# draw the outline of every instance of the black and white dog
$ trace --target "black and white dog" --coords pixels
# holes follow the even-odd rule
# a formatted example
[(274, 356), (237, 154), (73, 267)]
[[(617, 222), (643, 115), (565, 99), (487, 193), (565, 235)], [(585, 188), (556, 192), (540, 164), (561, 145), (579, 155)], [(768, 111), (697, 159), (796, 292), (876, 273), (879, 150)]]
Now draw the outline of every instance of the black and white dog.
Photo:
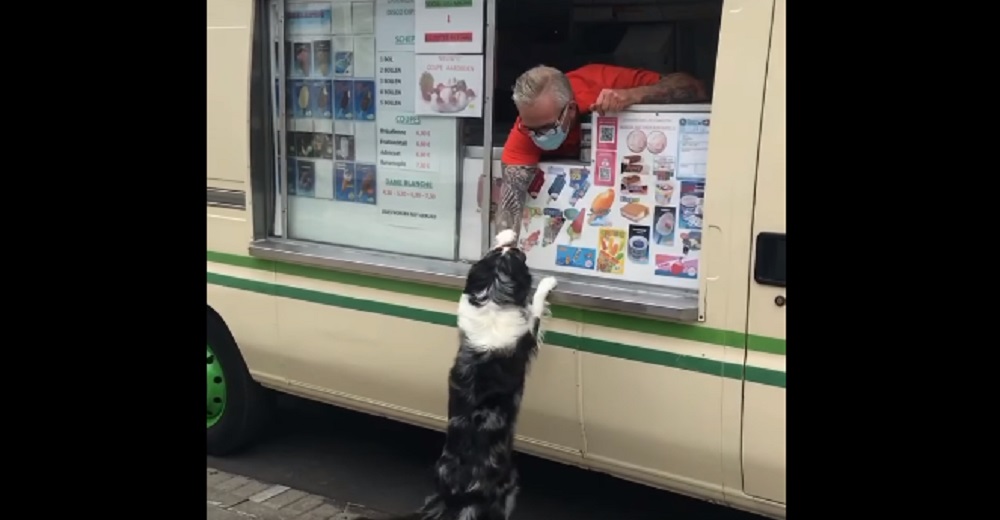
[(497, 245), (470, 269), (458, 309), (459, 349), (449, 375), (448, 423), (445, 446), (435, 466), (435, 490), (419, 511), (397, 520), (508, 520), (514, 508), (518, 489), (518, 477), (512, 461), (514, 434), (529, 365), (538, 348), (541, 318), (547, 313), (547, 296), (556, 285), (555, 277), (544, 277), (529, 302), (532, 279), (524, 253), (516, 247), (516, 233), (510, 229), (497, 234)]

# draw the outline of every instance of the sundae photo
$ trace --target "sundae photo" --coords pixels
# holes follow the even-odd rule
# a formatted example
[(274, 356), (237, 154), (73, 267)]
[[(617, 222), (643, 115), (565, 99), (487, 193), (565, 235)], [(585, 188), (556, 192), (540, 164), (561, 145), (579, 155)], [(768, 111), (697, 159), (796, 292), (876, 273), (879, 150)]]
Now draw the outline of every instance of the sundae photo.
[(464, 111), (474, 100), (476, 96), (474, 91), (466, 85), (466, 81), (453, 78), (446, 83), (435, 83), (434, 77), (428, 72), (423, 72), (420, 77), (419, 84), (422, 100), (428, 104), (433, 111), (440, 113), (455, 113)]

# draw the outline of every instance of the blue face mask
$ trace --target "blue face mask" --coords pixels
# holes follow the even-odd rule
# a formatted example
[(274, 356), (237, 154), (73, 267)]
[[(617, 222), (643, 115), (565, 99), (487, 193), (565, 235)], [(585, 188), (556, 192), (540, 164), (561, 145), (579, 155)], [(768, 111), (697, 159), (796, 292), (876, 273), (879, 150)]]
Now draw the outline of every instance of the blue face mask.
[(534, 143), (540, 148), (545, 151), (553, 151), (559, 148), (564, 142), (568, 133), (563, 127), (568, 116), (569, 104), (563, 110), (561, 114), (557, 125), (553, 132), (545, 135), (540, 136), (532, 132), (530, 136)]
[(560, 125), (553, 134), (538, 136), (534, 134), (531, 134), (531, 138), (536, 145), (543, 150), (548, 151), (552, 151), (558, 149), (564, 142), (567, 136), (567, 132)]

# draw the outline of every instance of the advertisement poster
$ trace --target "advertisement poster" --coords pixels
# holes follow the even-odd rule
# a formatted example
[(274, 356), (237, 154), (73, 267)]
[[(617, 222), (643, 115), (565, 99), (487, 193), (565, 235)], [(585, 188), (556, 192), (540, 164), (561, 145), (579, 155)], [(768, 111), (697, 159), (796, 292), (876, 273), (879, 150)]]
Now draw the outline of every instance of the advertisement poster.
[(415, 31), (416, 35), (415, 50), (418, 54), (483, 54), (483, 29), (485, 25), (484, 0), (416, 0), (415, 17)]
[(376, 48), (377, 52), (402, 51), (414, 52), (415, 32), (415, 8), (417, 0), (376, 0), (375, 4), (376, 10)]
[(415, 112), (419, 115), (462, 117), (482, 117), (481, 97), (482, 93), (484, 63), (482, 55), (417, 55), (415, 57), (415, 71), (417, 75), (417, 88), (414, 92)]
[(686, 289), (698, 289), (705, 189), (704, 177), (693, 179), (678, 178), (678, 173), (700, 159), (697, 146), (682, 147), (681, 121), (699, 121), (696, 140), (707, 142), (708, 110), (704, 112), (638, 113), (625, 112), (607, 116), (594, 116), (594, 162), (586, 168), (577, 164), (541, 163), (541, 174), (530, 182), (519, 236), (520, 244), (533, 268), (573, 273), (587, 272), (590, 276)]
[(677, 177), (682, 180), (705, 180), (708, 151), (708, 139), (710, 119), (706, 114), (703, 118), (693, 114), (689, 117), (682, 117), (679, 122), (678, 160), (681, 167), (677, 173)]

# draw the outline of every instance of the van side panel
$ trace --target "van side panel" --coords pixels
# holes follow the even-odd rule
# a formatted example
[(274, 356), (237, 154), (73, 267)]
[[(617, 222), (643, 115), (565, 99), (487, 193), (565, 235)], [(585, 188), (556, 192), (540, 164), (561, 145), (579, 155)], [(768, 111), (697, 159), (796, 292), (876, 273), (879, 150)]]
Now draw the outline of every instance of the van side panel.
[[(776, 0), (766, 87), (755, 204), (753, 238), (762, 232), (785, 233), (785, 4), (786, 0)], [(785, 503), (785, 473), (786, 421), (785, 388), (746, 382), (744, 390), (743, 455), (744, 492), (749, 495)], [(776, 298), (785, 295), (784, 288), (758, 284), (751, 273), (748, 321), (748, 366), (762, 366), (785, 371), (785, 353), (766, 352), (754, 349), (754, 344), (779, 340), (784, 351), (785, 327), (785, 305), (776, 303)]]

